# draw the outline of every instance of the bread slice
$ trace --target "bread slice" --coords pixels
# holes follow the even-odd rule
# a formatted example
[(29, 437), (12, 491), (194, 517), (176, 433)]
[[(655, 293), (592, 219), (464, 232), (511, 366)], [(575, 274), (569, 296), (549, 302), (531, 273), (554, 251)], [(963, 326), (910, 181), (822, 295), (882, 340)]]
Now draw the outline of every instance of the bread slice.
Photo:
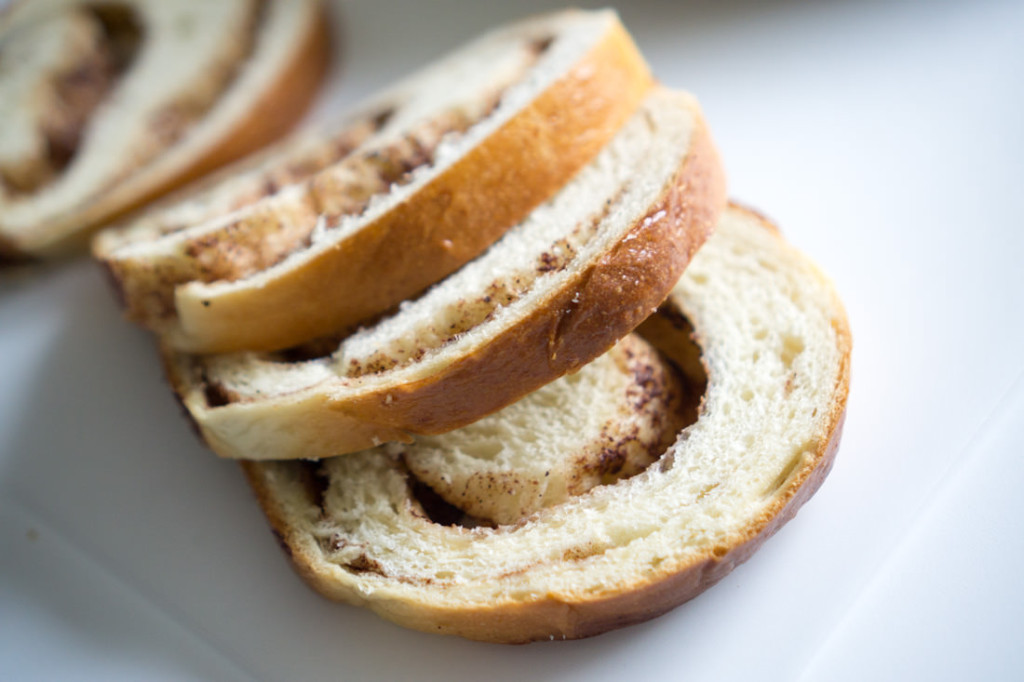
[[(514, 642), (585, 637), (658, 616), (717, 582), (785, 523), (816, 490), (828, 472), (839, 443), (849, 384), (851, 339), (845, 313), (831, 285), (808, 260), (783, 241), (774, 228), (752, 212), (733, 207), (727, 211), (717, 229), (675, 287), (653, 332), (660, 346), (683, 358), (692, 357), (691, 338), (697, 342), (708, 381), (696, 422), (685, 428), (661, 458), (638, 475), (594, 488), (506, 525), (470, 527), (433, 522), (415, 490), (420, 485), (401, 457), (379, 449), (319, 462), (245, 462), (243, 466), (276, 534), (302, 577), (325, 596), (366, 607), (405, 627), (495, 642)], [(453, 435), (436, 438), (432, 448), (443, 448)], [(502, 423), (500, 412), (489, 419)]]
[[(413, 296), (473, 258), (559, 188), (599, 151), (637, 106), (653, 83), (646, 65), (613, 12), (566, 11), (531, 19), (489, 33), (357, 108), (338, 131), (304, 137), (181, 202), (97, 239), (94, 253), (107, 264), (127, 306), (128, 316), (162, 335), (167, 345), (190, 352), (270, 350), (291, 346), (368, 319)], [(310, 163), (317, 148), (335, 152)]]
[(598, 156), (553, 197), (484, 254), (416, 300), (404, 304), (396, 314), (345, 339), (332, 354), (298, 362), (288, 355), (246, 353), (200, 357), (166, 351), (165, 362), (171, 381), (208, 444), (221, 456), (254, 459), (317, 458), (357, 451), (387, 441), (408, 441), (411, 434), (443, 433), (476, 420), (598, 357), (634, 328), (664, 299), (710, 230), (724, 204), (724, 179), (696, 101), (688, 94), (656, 89)]
[(5, 76), (0, 82), (0, 253), (7, 257), (48, 257), (81, 247), (89, 230), (172, 188), (239, 157), (283, 134), (303, 113), (317, 91), (328, 64), (328, 37), (320, 1), (264, 2), (254, 0), (158, 2), (154, 0), (96, 3), (79, 0), (35, 0), (14, 4), (0, 19)]
[(599, 486), (635, 475), (655, 461), (674, 440), (677, 433), (696, 418), (695, 408), (701, 393), (687, 388), (650, 345), (632, 334), (578, 372), (564, 376), (494, 414), (465, 427), (442, 435), (418, 437), (413, 445), (391, 444), (385, 451), (401, 460), (413, 478), (458, 512), (461, 524), (509, 524)]

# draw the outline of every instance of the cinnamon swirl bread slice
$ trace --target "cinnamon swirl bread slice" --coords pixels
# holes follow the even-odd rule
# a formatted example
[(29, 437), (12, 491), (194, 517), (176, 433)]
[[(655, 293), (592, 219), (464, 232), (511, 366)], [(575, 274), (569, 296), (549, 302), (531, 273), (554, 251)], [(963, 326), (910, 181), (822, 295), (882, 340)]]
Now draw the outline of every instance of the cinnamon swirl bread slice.
[(255, 149), (284, 133), (301, 115), (319, 87), (328, 62), (328, 38), (320, 4), (315, 0), (284, 2), (229, 0), (223, 2), (134, 0), (96, 3), (85, 0), (35, 0), (15, 3), (0, 19), (0, 257), (47, 257), (80, 247), (88, 231), (172, 188)]
[(636, 326), (662, 301), (710, 230), (724, 203), (724, 183), (718, 160), (695, 100), (686, 94), (656, 88), (604, 149), (548, 202), (538, 208), (483, 255), (417, 299), (403, 304), (397, 313), (349, 337), (327, 355), (295, 361), (296, 353), (194, 356), (165, 350), (165, 363), (173, 385), (209, 445), (221, 456), (256, 459), (317, 458), (357, 451), (385, 441), (408, 440), (411, 434), (441, 433), (468, 424), (598, 357)]
[(598, 152), (636, 108), (653, 83), (643, 60), (613, 12), (567, 11), (531, 19), (489, 33), (364, 104), (334, 134), (311, 134), (232, 172), (199, 193), (151, 213), (132, 224), (100, 235), (94, 250), (110, 269), (131, 317), (160, 334), (168, 346), (196, 353), (280, 349), (356, 324), (415, 295), (472, 259), (565, 183)]
[[(697, 379), (693, 359), (699, 355), (707, 380), (696, 421), (684, 428), (660, 458), (638, 474), (561, 499), (503, 523), (459, 523), (458, 513), (438, 513), (411, 458), (421, 449), (457, 452), (465, 438), (455, 432), (432, 439), (430, 445), (389, 446), (319, 462), (245, 462), (243, 466), (276, 534), (301, 576), (325, 596), (369, 608), (395, 623), (421, 630), (505, 643), (586, 637), (658, 616), (714, 584), (747, 558), (814, 493), (828, 472), (839, 443), (849, 384), (851, 338), (845, 313), (829, 281), (769, 225), (749, 211), (731, 208), (681, 279), (651, 326), (642, 328), (665, 351), (684, 362), (690, 380)], [(552, 408), (536, 393), (523, 399), (535, 416), (537, 434), (558, 451), (575, 439), (568, 409)], [(524, 449), (516, 419), (508, 408), (485, 419), (498, 447)], [(563, 400), (583, 406), (594, 400), (585, 379), (579, 389), (568, 382), (552, 385)], [(565, 427), (551, 435), (548, 420)]]

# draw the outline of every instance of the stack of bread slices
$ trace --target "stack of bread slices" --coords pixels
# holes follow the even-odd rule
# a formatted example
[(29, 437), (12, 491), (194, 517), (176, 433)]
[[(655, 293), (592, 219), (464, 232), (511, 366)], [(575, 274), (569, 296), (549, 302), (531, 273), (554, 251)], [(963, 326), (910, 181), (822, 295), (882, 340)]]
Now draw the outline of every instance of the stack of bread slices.
[(328, 597), (362, 605), (404, 626), (499, 643), (585, 637), (656, 616), (701, 592), (745, 559), (819, 487), (838, 445), (849, 381), (850, 336), (844, 312), (828, 280), (757, 213), (727, 203), (722, 165), (695, 97), (659, 86), (613, 11), (566, 11), (523, 21), (487, 34), (363, 103), (331, 129), (302, 133), (97, 236), (93, 252), (108, 270), (129, 317), (158, 334), (169, 380), (205, 442), (220, 456), (239, 459), (281, 543), (304, 579)]

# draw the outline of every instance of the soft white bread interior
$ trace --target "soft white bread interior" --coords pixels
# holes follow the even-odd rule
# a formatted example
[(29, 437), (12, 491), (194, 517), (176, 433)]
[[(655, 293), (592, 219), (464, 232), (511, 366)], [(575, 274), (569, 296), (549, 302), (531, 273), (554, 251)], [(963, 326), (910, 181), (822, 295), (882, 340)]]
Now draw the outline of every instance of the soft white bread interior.
[(484, 254), (416, 300), (404, 303), (396, 314), (343, 340), (332, 354), (296, 362), (289, 355), (245, 353), (197, 357), (165, 350), (165, 361), (171, 381), (208, 444), (221, 456), (253, 459), (316, 458), (352, 452), (390, 440), (408, 441), (410, 434), (441, 433), (468, 424), (598, 357), (641, 322), (666, 296), (717, 219), (724, 202), (724, 178), (697, 104), (690, 95), (656, 88), (602, 151), (548, 202), (535, 210)]
[(231, 0), (226, 2), (131, 0), (98, 4), (83, 0), (36, 0), (14, 4), (0, 19), (0, 61), (5, 71), (0, 83), (0, 252), (7, 256), (42, 257), (63, 253), (82, 244), (89, 230), (179, 184), (243, 155), (281, 135), (302, 114), (318, 88), (328, 63), (328, 39), (319, 1), (282, 2)]
[[(191, 196), (98, 237), (94, 251), (111, 271), (131, 318), (160, 333), (166, 345), (192, 353), (282, 349), (360, 322), (414, 296), (483, 251), (508, 228), (553, 194), (596, 154), (636, 108), (652, 84), (648, 68), (613, 12), (564, 11), (520, 22), (485, 35), (361, 105), (339, 130), (293, 141)], [(314, 149), (327, 150), (315, 159)]]
[[(497, 642), (584, 637), (656, 616), (703, 591), (743, 561), (811, 496), (828, 472), (839, 441), (848, 391), (851, 341), (845, 313), (831, 285), (809, 261), (783, 241), (774, 228), (749, 211), (731, 208), (671, 293), (660, 322), (649, 328), (656, 343), (692, 366), (691, 336), (698, 346), (707, 381), (697, 420), (683, 430), (661, 458), (639, 474), (561, 501), (508, 524), (467, 526), (436, 523), (415, 490), (421, 485), (401, 454), (378, 449), (319, 462), (245, 462), (243, 466), (278, 537), (303, 578), (328, 597), (370, 608), (386, 618), (411, 628)], [(432, 440), (431, 449), (444, 449), (454, 434)], [(489, 418), (499, 425), (505, 419), (500, 412)], [(506, 447), (520, 447), (510, 434)]]
[(437, 436), (420, 436), (413, 445), (391, 444), (385, 450), (403, 460), (411, 475), (461, 514), (461, 523), (510, 524), (600, 485), (638, 474), (660, 456), (683, 427), (694, 420), (699, 393), (680, 381), (675, 371), (659, 359), (656, 351), (639, 337), (630, 334), (609, 351), (575, 373), (564, 376), (494, 414), (465, 427)]

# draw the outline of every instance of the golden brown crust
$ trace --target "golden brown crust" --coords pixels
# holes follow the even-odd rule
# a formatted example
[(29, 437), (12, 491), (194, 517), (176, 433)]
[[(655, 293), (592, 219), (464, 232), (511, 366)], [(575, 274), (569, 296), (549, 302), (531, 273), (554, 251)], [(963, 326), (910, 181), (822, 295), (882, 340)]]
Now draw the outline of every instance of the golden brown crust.
[(718, 158), (706, 129), (702, 125), (694, 131), (691, 148), (681, 169), (662, 197), (599, 262), (583, 270), (534, 311), (474, 355), (457, 359), (440, 373), (409, 385), (365, 394), (353, 400), (338, 400), (331, 407), (360, 421), (422, 434), (442, 433), (475, 421), (600, 355), (639, 324), (664, 300), (692, 257), (710, 233), (725, 202), (725, 181)]
[(625, 30), (616, 21), (605, 36), (566, 74), (510, 121), (400, 205), (337, 246), (274, 279), (271, 284), (222, 295), (215, 301), (178, 301), (182, 339), (177, 345), (195, 352), (225, 352), (241, 350), (270, 350), (294, 345), (355, 324), (413, 296), (471, 260), (557, 190), (598, 153), (640, 103), (653, 84), (646, 65)]
[(75, 227), (66, 236), (38, 248), (28, 251), (11, 240), (0, 239), (0, 260), (29, 260), (61, 256), (80, 251), (86, 246), (93, 232), (101, 226), (122, 218), (153, 200), (198, 178), (217, 168), (248, 154), (281, 137), (297, 123), (313, 102), (327, 73), (331, 58), (331, 46), (326, 7), (320, 7), (315, 21), (310, 22), (308, 34), (297, 43), (301, 48), (292, 53), (292, 59), (272, 83), (268, 83), (261, 96), (232, 130), (190, 163), (166, 176), (149, 178), (141, 185), (126, 183), (113, 188), (73, 214), (59, 218), (55, 222)]

